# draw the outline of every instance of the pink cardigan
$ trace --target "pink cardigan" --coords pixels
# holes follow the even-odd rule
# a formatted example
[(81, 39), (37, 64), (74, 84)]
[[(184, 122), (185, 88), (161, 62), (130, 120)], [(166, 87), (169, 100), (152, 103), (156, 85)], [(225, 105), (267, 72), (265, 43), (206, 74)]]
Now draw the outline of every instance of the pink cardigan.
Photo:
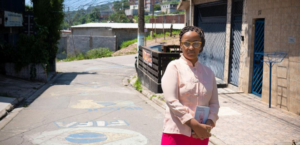
[(203, 65), (198, 62), (195, 63), (195, 67), (193, 67), (192, 63), (188, 60), (182, 55), (178, 60), (171, 61), (168, 65), (166, 70), (162, 78), (162, 87), (167, 106), (165, 115), (163, 131), (164, 133), (177, 134), (182, 134), (187, 136), (191, 136), (191, 128), (186, 125), (185, 126), (185, 122), (193, 118), (196, 106), (210, 106), (210, 111), (208, 119), (211, 119), (215, 124), (219, 117), (218, 118), (219, 105), (217, 87), (215, 77), (213, 72), (207, 67)]

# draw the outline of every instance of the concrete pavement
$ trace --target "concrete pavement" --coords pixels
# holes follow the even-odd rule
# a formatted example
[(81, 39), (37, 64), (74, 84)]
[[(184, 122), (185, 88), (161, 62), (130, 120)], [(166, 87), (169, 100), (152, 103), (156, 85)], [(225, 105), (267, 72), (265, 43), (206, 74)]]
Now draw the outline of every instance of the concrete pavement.
[(164, 115), (158, 110), (153, 108), (154, 104), (143, 99), (141, 94), (127, 87), (123, 86), (122, 81), (124, 77), (129, 76), (135, 72), (134, 63), (134, 55), (118, 57), (58, 63), (57, 70), (62, 74), (34, 101), (29, 106), (22, 109), (0, 132), (0, 145), (9, 145), (20, 144), (24, 145), (31, 144), (118, 144), (126, 145), (139, 144), (148, 144), (152, 145), (160, 144), (162, 125)]
[[(13, 78), (6, 76), (0, 75), (0, 119), (4, 117), (13, 109), (15, 105), (34, 94), (37, 90), (41, 88), (45, 83), (40, 82), (36, 82)], [(1, 125), (0, 128), (1, 130)]]
[[(210, 139), (210, 143), (217, 145), (226, 145), (224, 144), (233, 145), (293, 145), (293, 141), (298, 145), (300, 145), (300, 116), (286, 111), (274, 106), (272, 108), (268, 108), (268, 104), (260, 101), (260, 98), (254, 95), (237, 92), (232, 90), (228, 88), (218, 88), (220, 106), (219, 115), (219, 119), (215, 127), (212, 131), (212, 136)], [(165, 106), (163, 94), (155, 94), (147, 89), (148, 88), (143, 87), (142, 94), (163, 108), (165, 108)], [(133, 77), (131, 83), (133, 83), (135, 77)]]
[[(143, 89), (143, 96), (128, 85), (124, 86), (127, 81), (126, 77), (131, 76), (135, 73), (134, 66), (134, 55), (126, 56), (69, 62), (58, 63), (57, 66), (60, 73), (56, 80), (49, 84), (49, 88), (27, 107), (14, 109), (11, 113), (13, 117), (9, 114), (6, 118), (11, 117), (11, 121), (0, 131), (0, 145), (15, 144), (82, 144), (88, 143), (97, 144), (144, 144), (155, 145), (160, 143), (162, 126), (163, 121), (164, 105), (162, 93), (154, 97), (152, 92)], [(252, 95), (236, 92), (227, 88), (223, 88), (219, 90), (219, 96), (221, 108), (219, 114), (220, 118), (217, 123), (217, 127), (212, 130), (213, 135), (210, 139), (210, 144), (223, 145), (223, 144), (236, 145), (291, 145), (293, 140), (299, 145), (300, 139), (300, 116), (279, 109), (274, 106), (268, 109), (268, 104), (261, 102), (259, 98)], [(6, 98), (8, 103), (16, 100)], [(30, 103), (35, 98), (31, 98), (28, 102)]]

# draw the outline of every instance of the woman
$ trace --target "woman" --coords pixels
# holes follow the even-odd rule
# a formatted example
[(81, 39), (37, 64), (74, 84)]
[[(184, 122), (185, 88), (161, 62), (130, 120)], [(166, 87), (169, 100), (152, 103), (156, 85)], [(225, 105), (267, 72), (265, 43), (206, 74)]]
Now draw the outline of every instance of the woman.
[[(209, 141), (209, 137), (211, 136), (210, 131), (215, 126), (218, 116), (219, 105), (217, 88), (214, 73), (207, 67), (198, 62), (198, 54), (203, 51), (205, 43), (204, 33), (202, 29), (194, 26), (187, 26), (181, 30), (180, 37), (180, 46), (182, 50), (182, 54), (180, 58), (169, 63), (162, 79), (162, 87), (167, 106), (164, 122), (163, 135), (161, 145), (207, 145)], [(195, 110), (197, 106), (208, 106), (210, 109), (208, 119), (204, 125), (194, 119)]]

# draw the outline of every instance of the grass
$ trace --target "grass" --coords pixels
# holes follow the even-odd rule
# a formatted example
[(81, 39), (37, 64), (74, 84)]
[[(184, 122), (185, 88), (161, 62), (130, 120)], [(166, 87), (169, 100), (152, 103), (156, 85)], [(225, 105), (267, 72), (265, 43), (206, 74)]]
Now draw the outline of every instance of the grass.
[(121, 49), (127, 47), (132, 44), (136, 43), (137, 42), (137, 38), (135, 39), (122, 42), (121, 46), (120, 47)]
[(159, 94), (158, 99), (161, 99), (161, 96)]
[(88, 59), (92, 59), (106, 57), (111, 57), (113, 52), (108, 48), (98, 48), (90, 50), (88, 52), (84, 53), (78, 53), (75, 55), (70, 55), (66, 57), (68, 58), (64, 59), (59, 59), (57, 60), (68, 61), (81, 60)]
[[(121, 49), (127, 47), (132, 44), (136, 43), (137, 41), (137, 39), (132, 39), (134, 40), (130, 40), (122, 42), (121, 46), (120, 47)], [(153, 33), (153, 38), (152, 38), (149, 34), (146, 38), (146, 40), (153, 40), (154, 37), (155, 39), (155, 37), (159, 38), (164, 37), (164, 34), (162, 33), (159, 34)], [(180, 34), (180, 30), (173, 30), (172, 33), (172, 35), (178, 35)], [(170, 32), (165, 32), (165, 36), (170, 36)]]
[(156, 95), (152, 95), (149, 99), (151, 100), (155, 97), (158, 97)]
[(142, 92), (142, 87), (141, 83), (139, 79), (137, 79), (133, 85), (136, 90), (140, 92)]

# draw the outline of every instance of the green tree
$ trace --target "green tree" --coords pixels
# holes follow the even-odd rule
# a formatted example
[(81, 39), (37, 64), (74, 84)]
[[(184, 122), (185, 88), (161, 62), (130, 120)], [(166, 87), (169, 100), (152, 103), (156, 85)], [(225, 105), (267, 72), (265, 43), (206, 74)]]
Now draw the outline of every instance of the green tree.
[(48, 33), (47, 37), (45, 38), (45, 42), (47, 42), (47, 48), (46, 48), (48, 52), (50, 61), (55, 60), (57, 51), (57, 44), (60, 37), (61, 24), (63, 23), (64, 17), (63, 8), (63, 4), (64, 0), (32, 0), (33, 2), (33, 10), (35, 18), (35, 22), (39, 25), (43, 26), (47, 29)]
[(114, 7), (113, 5), (115, 11), (124, 11), (126, 9), (130, 8), (130, 6), (128, 2), (128, 0), (123, 0), (119, 1), (114, 1), (113, 3)]
[(179, 4), (179, 1), (174, 0), (169, 3), (171, 4)]
[(161, 6), (159, 4), (155, 4), (154, 6), (154, 10), (157, 11), (161, 10)]
[(91, 11), (93, 12), (89, 14), (89, 17), (90, 21), (95, 22), (99, 22), (101, 14), (100, 16), (100, 10), (97, 8), (95, 8)]
[(25, 5), (25, 11), (33, 11), (33, 7), (28, 5)]
[(126, 23), (130, 22), (130, 20), (126, 15), (124, 11), (118, 11), (120, 12), (116, 12), (112, 14), (109, 16), (109, 20), (112, 21), (119, 23)]

